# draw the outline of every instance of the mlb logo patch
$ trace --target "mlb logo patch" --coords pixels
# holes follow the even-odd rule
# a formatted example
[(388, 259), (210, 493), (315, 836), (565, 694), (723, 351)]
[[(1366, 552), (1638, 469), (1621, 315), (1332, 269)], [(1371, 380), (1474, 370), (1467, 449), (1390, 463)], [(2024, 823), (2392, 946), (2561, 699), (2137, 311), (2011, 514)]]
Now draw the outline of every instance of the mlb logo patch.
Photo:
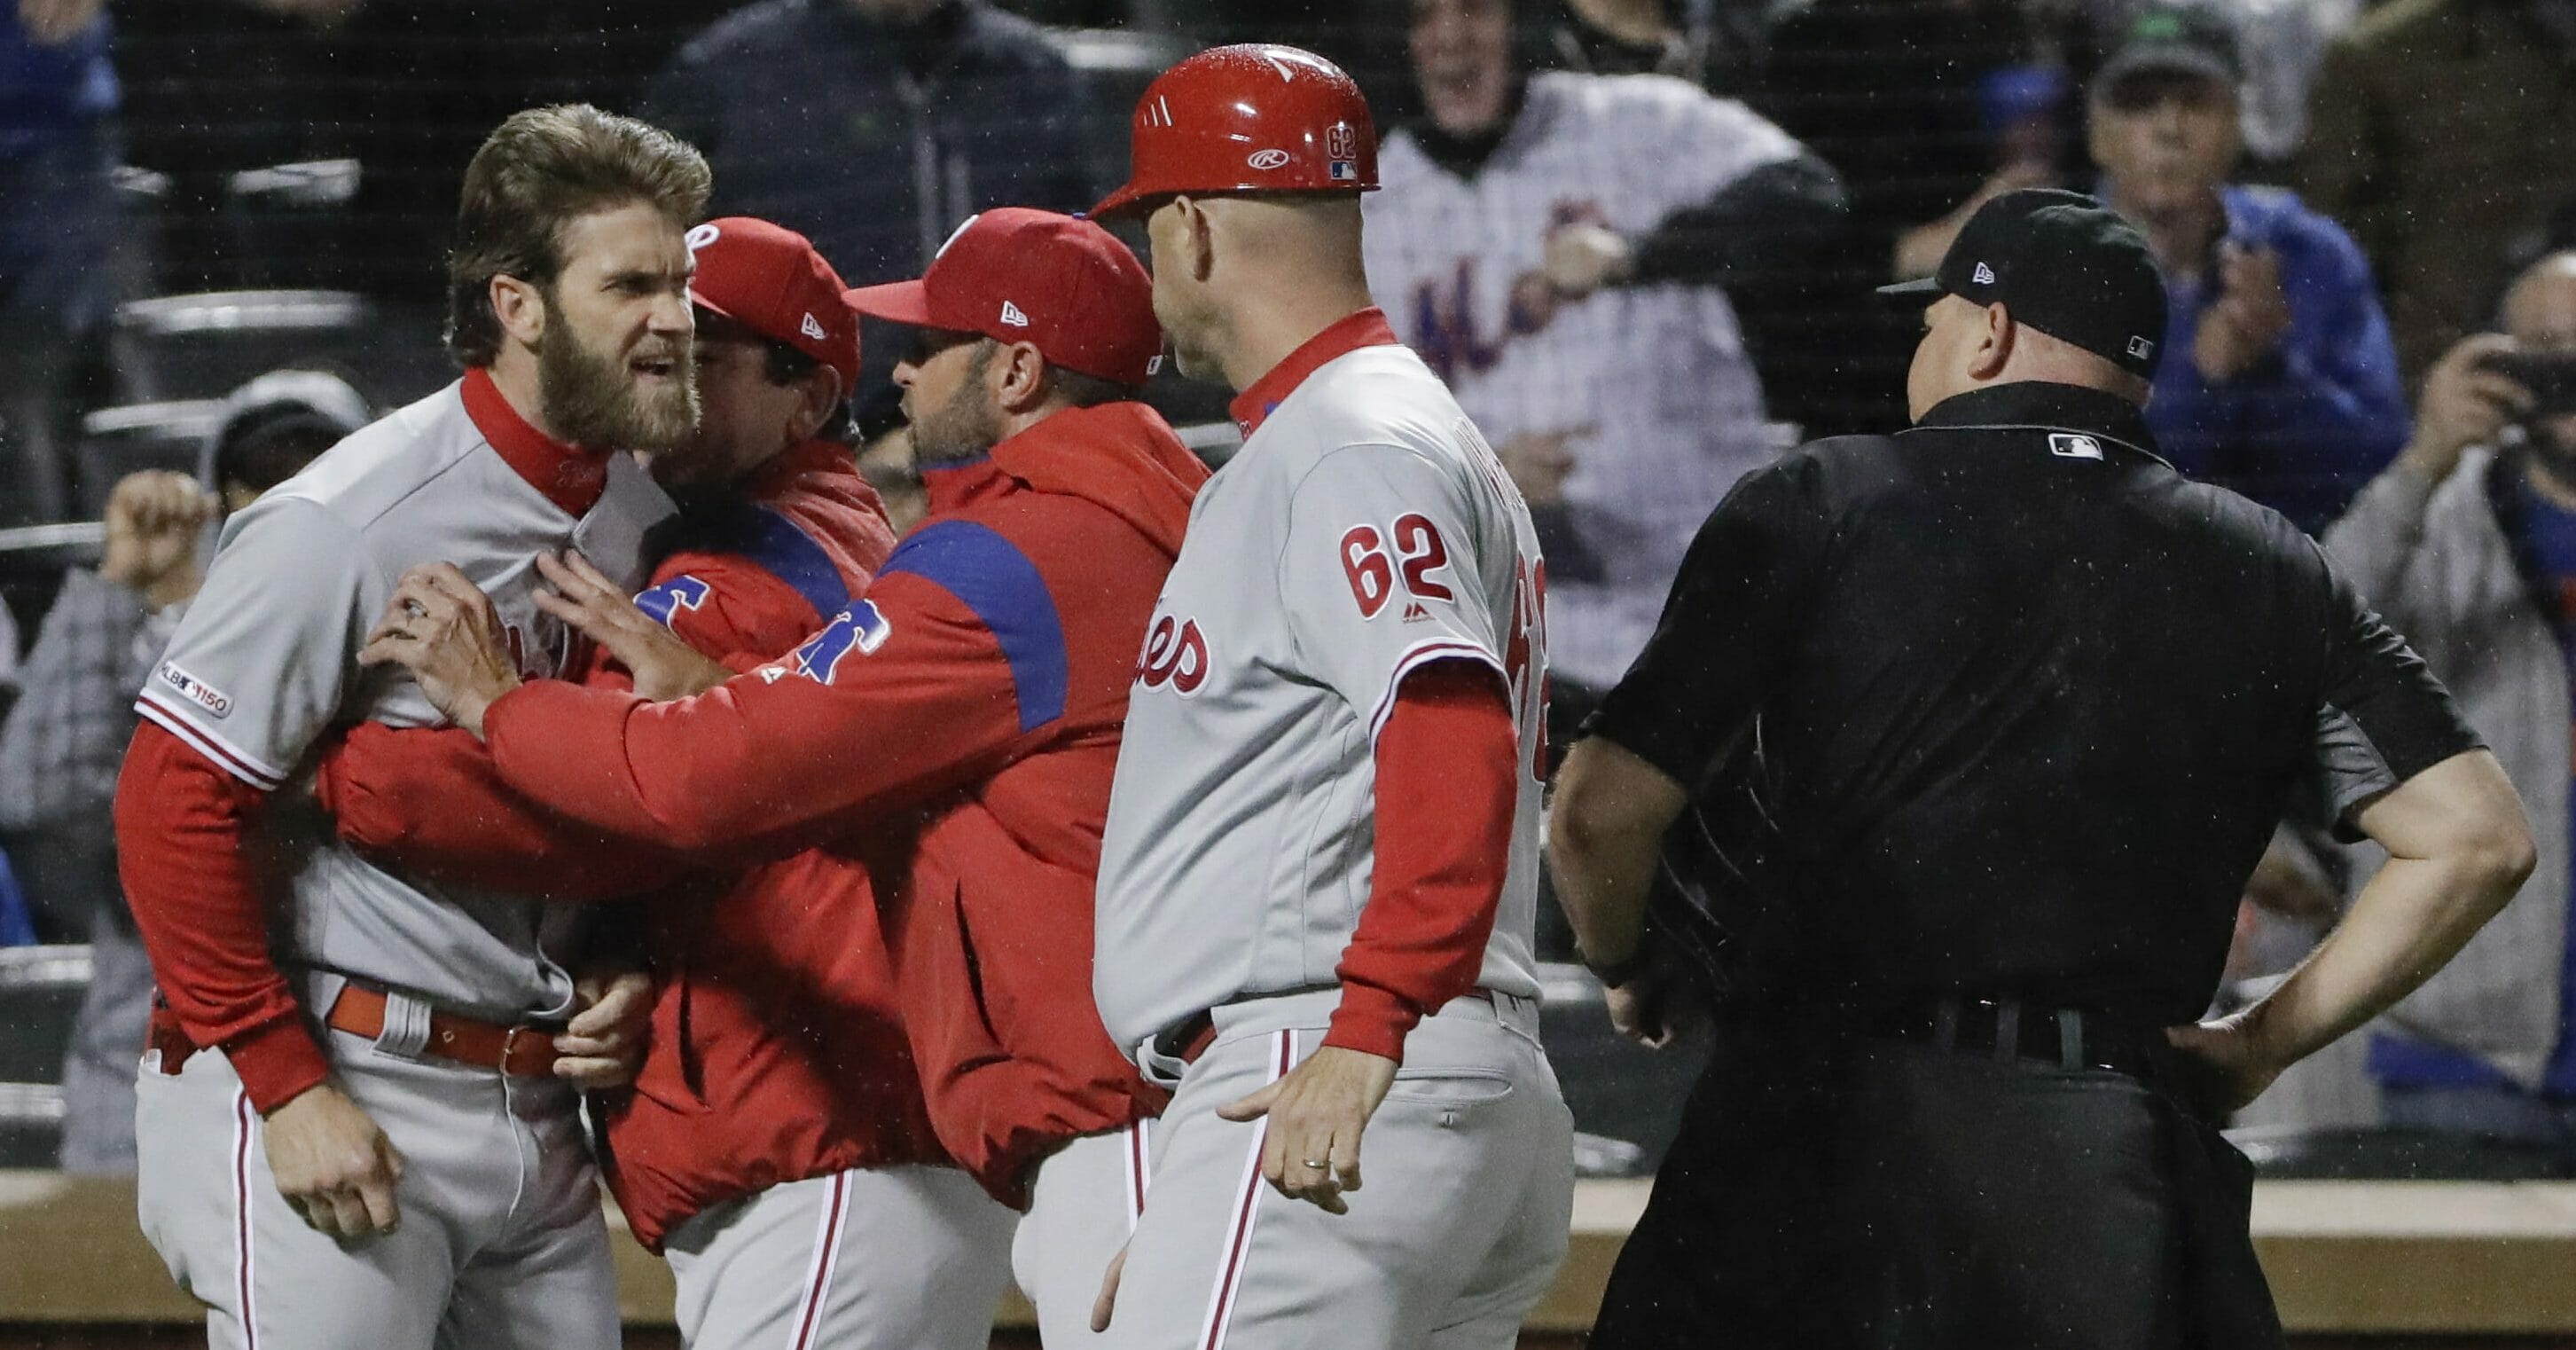
[(2050, 433), (2050, 447), (2053, 454), (2059, 457), (2097, 461), (2103, 460), (2105, 456), (2100, 443), (2091, 436), (2069, 433)]
[(1355, 162), (1347, 160), (1331, 160), (1328, 165), (1328, 174), (1333, 181), (1356, 181), (1358, 176)]

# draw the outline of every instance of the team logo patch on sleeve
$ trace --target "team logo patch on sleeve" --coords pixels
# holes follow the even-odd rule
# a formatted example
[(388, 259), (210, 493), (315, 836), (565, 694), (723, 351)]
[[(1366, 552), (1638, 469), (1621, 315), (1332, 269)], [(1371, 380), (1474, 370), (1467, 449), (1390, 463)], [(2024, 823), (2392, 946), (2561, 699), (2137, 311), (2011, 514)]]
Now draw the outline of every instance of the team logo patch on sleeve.
[(891, 624), (871, 601), (861, 600), (850, 606), (796, 650), (792, 658), (794, 672), (825, 685), (832, 683), (842, 662), (853, 650), (864, 656), (879, 649), (891, 634)]
[(708, 584), (692, 575), (683, 574), (635, 595), (634, 602), (638, 609), (666, 628), (670, 627), (677, 611), (698, 609), (712, 593)]
[(230, 696), (190, 674), (172, 662), (163, 660), (157, 668), (157, 678), (193, 703), (219, 719), (228, 715), (233, 702)]

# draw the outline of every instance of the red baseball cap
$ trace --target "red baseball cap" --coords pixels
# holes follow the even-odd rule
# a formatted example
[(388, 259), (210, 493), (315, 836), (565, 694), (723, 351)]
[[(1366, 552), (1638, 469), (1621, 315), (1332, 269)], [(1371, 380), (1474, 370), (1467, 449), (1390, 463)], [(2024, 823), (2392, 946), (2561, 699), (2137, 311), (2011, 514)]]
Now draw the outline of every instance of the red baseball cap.
[(845, 299), (845, 282), (804, 235), (767, 221), (743, 216), (706, 221), (690, 230), (685, 238), (697, 264), (690, 288), (693, 303), (766, 337), (798, 349), (840, 373), (845, 396), (855, 389), (860, 367), (858, 314)]
[(1030, 208), (999, 208), (969, 218), (945, 243), (921, 279), (853, 289), (845, 297), (862, 314), (897, 323), (981, 334), (1001, 342), (1031, 342), (1050, 364), (1127, 385), (1143, 385), (1159, 363), (1163, 337), (1153, 312), (1151, 279), (1129, 248), (1094, 222)]

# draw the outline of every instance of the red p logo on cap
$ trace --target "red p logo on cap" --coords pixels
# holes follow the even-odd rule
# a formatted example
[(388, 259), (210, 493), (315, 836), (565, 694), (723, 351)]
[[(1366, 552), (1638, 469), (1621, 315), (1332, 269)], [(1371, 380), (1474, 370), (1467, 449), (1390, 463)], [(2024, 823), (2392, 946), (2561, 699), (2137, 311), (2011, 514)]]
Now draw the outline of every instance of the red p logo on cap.
[(844, 281), (805, 236), (765, 220), (729, 216), (695, 226), (686, 237), (697, 264), (690, 291), (694, 303), (770, 339), (796, 348), (840, 373), (845, 396), (854, 390), (861, 365), (857, 313), (847, 302)]

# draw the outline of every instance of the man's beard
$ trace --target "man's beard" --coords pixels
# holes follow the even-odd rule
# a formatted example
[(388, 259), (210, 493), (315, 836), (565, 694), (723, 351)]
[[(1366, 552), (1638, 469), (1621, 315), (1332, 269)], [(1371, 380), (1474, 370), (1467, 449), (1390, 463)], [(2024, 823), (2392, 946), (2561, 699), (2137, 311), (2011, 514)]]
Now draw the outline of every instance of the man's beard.
[(911, 417), (911, 436), (915, 462), (926, 469), (968, 462), (988, 454), (1001, 438), (1001, 418), (983, 386), (991, 351), (989, 347), (977, 358), (944, 405)]
[[(663, 388), (637, 388), (635, 375), (624, 361), (599, 353), (582, 341), (560, 311), (549, 304), (547, 332), (537, 347), (540, 403), (548, 427), (567, 443), (591, 449), (661, 451), (684, 445), (696, 430), (700, 413), (690, 341), (684, 337), (666, 346), (676, 379)], [(665, 354), (651, 344), (635, 353), (638, 358)]]

